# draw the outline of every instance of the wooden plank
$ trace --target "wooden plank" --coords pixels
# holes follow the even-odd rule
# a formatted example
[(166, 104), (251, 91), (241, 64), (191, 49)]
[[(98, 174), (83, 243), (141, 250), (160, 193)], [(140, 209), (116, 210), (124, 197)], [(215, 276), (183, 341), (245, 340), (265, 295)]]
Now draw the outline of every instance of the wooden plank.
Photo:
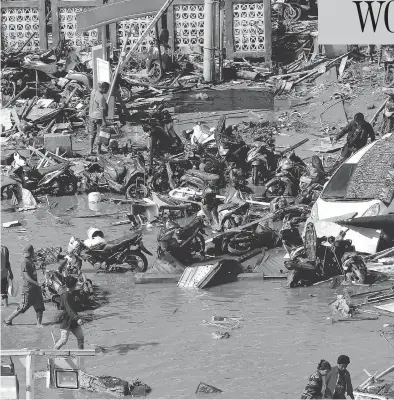
[(19, 133), (23, 133), (23, 131), (21, 129), (20, 125), (20, 121), (15, 109), (16, 108), (12, 108), (11, 110), (11, 114), (14, 119), (15, 123), (15, 125), (16, 125), (19, 132)]
[(347, 62), (348, 60), (348, 56), (347, 56), (341, 60), (341, 63), (339, 68), (338, 73), (339, 78), (341, 78), (346, 67)]

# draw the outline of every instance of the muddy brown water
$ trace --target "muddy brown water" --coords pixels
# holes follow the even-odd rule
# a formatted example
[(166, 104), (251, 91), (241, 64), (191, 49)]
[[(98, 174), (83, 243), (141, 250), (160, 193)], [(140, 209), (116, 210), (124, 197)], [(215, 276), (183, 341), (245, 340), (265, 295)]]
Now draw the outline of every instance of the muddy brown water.
[[(333, 300), (335, 290), (316, 287), (289, 290), (283, 287), (284, 281), (242, 281), (205, 290), (192, 290), (178, 289), (174, 283), (137, 285), (133, 284), (133, 274), (94, 274), (89, 264), (83, 267), (92, 278), (102, 297), (103, 305), (97, 310), (84, 313), (84, 317), (88, 322), (83, 326), (87, 348), (97, 348), (97, 355), (84, 361), (87, 371), (96, 375), (110, 375), (129, 380), (137, 376), (153, 388), (150, 398), (196, 398), (195, 391), (200, 381), (210, 384), (224, 391), (217, 398), (298, 398), (319, 360), (323, 357), (333, 363), (340, 354), (348, 354), (351, 360), (350, 369), (355, 385), (366, 379), (362, 369), (366, 368), (371, 372), (384, 369), (392, 363), (392, 350), (379, 332), (383, 324), (391, 321), (390, 317), (382, 317), (378, 320), (348, 323), (328, 323), (326, 318), (332, 314), (327, 302)], [(37, 248), (47, 246), (67, 246), (71, 234), (84, 239), (89, 226), (97, 226), (105, 231), (107, 238), (115, 238), (127, 232), (129, 226), (109, 226), (125, 216), (100, 218), (79, 219), (74, 216), (95, 213), (89, 209), (86, 195), (51, 199), (59, 203), (53, 212), (69, 221), (69, 225), (56, 224), (43, 207), (38, 210), (22, 213), (2, 212), (2, 222), (20, 220), (22, 227), (2, 229), (2, 243), (9, 247), (14, 275), (20, 279), (19, 267), (22, 248), (30, 242)], [(32, 309), (17, 319), (12, 327), (2, 326), (1, 349), (52, 348), (51, 330), (59, 338), (59, 326), (53, 323), (57, 313), (51, 304), (47, 302), (43, 329), (35, 327), (35, 315)], [(212, 340), (212, 332), (227, 330), (202, 324), (214, 315), (244, 317), (241, 327), (230, 331), (230, 339)], [(57, 391), (45, 388), (45, 380), (36, 380), (36, 398), (105, 398), (107, 395), (80, 391)], [(156, 230), (145, 230), (143, 241), (150, 251), (155, 252)], [(102, 203), (97, 208), (105, 212), (128, 211), (130, 206), (113, 206)], [(24, 391), (24, 369), (16, 358), (15, 363), (21, 386), (22, 398)], [(21, 297), (10, 298), (10, 308), (5, 311), (2, 307), (2, 319), (15, 308)], [(42, 357), (37, 360), (37, 370), (44, 370), (46, 360)], [(76, 348), (76, 340), (71, 335), (67, 348)], [(2, 204), (3, 211), (10, 205), (4, 200)]]

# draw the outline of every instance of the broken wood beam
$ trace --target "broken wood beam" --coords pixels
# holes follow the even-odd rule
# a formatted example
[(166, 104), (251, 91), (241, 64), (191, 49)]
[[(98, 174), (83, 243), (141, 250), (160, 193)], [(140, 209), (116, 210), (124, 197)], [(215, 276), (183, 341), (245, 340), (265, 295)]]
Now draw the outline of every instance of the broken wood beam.
[(291, 77), (303, 75), (305, 74), (305, 75), (309, 73), (311, 71), (307, 70), (309, 71), (300, 71), (288, 73), (280, 75), (276, 75), (269, 78), (279, 78), (281, 79)]
[(371, 126), (373, 123), (374, 125), (375, 120), (377, 119), (379, 115), (383, 110), (386, 104), (389, 100), (389, 98), (387, 98), (379, 108), (374, 115), (370, 121)]

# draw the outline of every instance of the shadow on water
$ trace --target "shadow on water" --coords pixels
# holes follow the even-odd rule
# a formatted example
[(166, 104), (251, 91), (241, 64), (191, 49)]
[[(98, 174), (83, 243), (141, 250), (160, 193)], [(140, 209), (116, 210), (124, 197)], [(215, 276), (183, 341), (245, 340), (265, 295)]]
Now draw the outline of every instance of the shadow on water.
[(203, 92), (199, 92), (199, 94), (207, 95), (209, 99), (203, 100), (196, 98), (196, 94), (192, 92), (181, 93), (169, 101), (171, 106), (177, 106), (176, 110), (178, 113), (201, 112), (223, 111), (249, 109), (257, 109), (274, 110), (274, 95), (268, 91), (251, 89), (226, 89), (224, 90), (208, 90)]
[(159, 345), (161, 343), (155, 342), (150, 342), (148, 343), (140, 343), (122, 344), (118, 344), (110, 347), (96, 346), (96, 351), (99, 352), (106, 353), (117, 352), (117, 354), (121, 355), (125, 355), (130, 351), (138, 350), (139, 349), (145, 347), (150, 347)]

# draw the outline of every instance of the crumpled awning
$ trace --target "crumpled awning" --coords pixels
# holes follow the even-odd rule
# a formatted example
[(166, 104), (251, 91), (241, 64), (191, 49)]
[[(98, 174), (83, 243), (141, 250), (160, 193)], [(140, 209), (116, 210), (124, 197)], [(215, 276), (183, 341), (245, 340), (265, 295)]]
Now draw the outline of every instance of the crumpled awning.
[(370, 217), (364, 217), (356, 218), (349, 220), (344, 220), (336, 222), (340, 225), (349, 226), (362, 227), (380, 230), (381, 229), (385, 230), (386, 229), (390, 229), (390, 231), (394, 230), (394, 214), (389, 214), (387, 215), (382, 215)]
[(77, 32), (81, 32), (97, 28), (104, 25), (134, 18), (137, 18), (149, 15), (156, 14), (159, 9), (163, 6), (164, 0), (127, 0), (92, 8), (91, 10), (77, 14)]

